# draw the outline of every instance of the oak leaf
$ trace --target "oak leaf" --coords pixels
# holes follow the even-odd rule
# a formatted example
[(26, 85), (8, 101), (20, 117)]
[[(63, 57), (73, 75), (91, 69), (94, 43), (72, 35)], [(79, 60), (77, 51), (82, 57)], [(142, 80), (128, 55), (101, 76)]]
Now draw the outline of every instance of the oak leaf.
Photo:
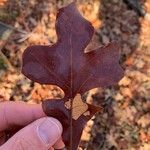
[[(79, 12), (76, 6), (75, 2), (74, 2), (63, 8), (59, 9), (57, 16), (56, 23), (56, 31), (58, 38), (57, 42), (53, 46), (48, 46), (36, 45), (28, 47), (24, 52), (23, 56), (23, 60), (22, 73), (26, 76), (33, 81), (43, 84), (51, 84), (59, 86), (63, 90), (65, 94), (64, 98), (60, 100), (55, 99), (51, 100), (47, 100), (43, 101), (43, 109), (45, 113), (49, 116), (55, 117), (62, 123), (63, 127), (63, 139), (67, 148), (72, 150), (76, 150), (78, 145), (83, 128), (86, 123), (96, 112), (100, 110), (99, 107), (87, 104), (84, 106), (88, 106), (85, 111), (83, 111), (77, 115), (78, 117), (73, 118), (73, 105), (75, 98), (77, 94), (83, 94), (87, 91), (93, 88), (98, 87), (105, 87), (114, 84), (120, 80), (123, 76), (123, 71), (119, 64), (119, 48), (116, 42), (111, 43), (106, 46), (97, 48), (87, 53), (83, 52), (89, 43), (94, 33), (94, 29), (90, 22), (83, 18)], [(65, 108), (65, 104), (70, 100), (71, 104), (70, 109)]]

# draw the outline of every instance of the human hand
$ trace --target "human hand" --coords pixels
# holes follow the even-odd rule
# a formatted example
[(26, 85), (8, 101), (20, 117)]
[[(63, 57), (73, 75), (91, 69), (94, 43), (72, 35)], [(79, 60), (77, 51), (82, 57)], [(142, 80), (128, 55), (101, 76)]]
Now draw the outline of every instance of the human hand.
[[(62, 126), (60, 122), (54, 118), (50, 117), (46, 117), (44, 113), (40, 104), (31, 105), (21, 102), (1, 102), (0, 105), (0, 150), (49, 150), (60, 149), (64, 148), (64, 144), (61, 138), (62, 130)], [(11, 128), (13, 126), (25, 126), (15, 134), (6, 142), (4, 142), (5, 140), (5, 131)]]

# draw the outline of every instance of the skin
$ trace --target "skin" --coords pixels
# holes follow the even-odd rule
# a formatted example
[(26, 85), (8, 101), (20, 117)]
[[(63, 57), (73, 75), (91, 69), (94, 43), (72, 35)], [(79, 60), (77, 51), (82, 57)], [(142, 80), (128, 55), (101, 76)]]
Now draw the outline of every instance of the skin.
[[(62, 131), (62, 126), (59, 121), (54, 118), (50, 117), (46, 117), (44, 113), (40, 104), (30, 105), (23, 102), (1, 102), (0, 105), (0, 150), (11, 150), (9, 149), (16, 150), (31, 150), (29, 149), (36, 150), (47, 150), (62, 149), (64, 146), (64, 144), (61, 137)], [(6, 142), (5, 141), (4, 139), (5, 135), (5, 131), (9, 129), (14, 125), (16, 126), (17, 125), (25, 127), (21, 129)], [(40, 135), (41, 135), (39, 131), (43, 131), (42, 135), (44, 134), (43, 130), (39, 130), (41, 126), (43, 127), (44, 125), (44, 129), (48, 135), (48, 140), (46, 143)], [(54, 128), (56, 128), (59, 130), (54, 130)]]

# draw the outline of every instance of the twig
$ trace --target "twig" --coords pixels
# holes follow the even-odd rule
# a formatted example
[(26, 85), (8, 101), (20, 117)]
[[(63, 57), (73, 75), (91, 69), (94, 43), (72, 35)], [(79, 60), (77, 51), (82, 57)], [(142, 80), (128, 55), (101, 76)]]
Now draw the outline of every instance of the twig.
[(9, 28), (10, 29), (15, 30), (13, 31), (17, 31), (24, 34), (29, 33), (27, 32), (22, 30), (12, 26), (6, 24), (0, 21), (0, 25), (1, 24)]
[(6, 56), (3, 54), (1, 50), (0, 51), (0, 55), (2, 58), (7, 64), (10, 71), (14, 71), (15, 69), (14, 68), (8, 60)]

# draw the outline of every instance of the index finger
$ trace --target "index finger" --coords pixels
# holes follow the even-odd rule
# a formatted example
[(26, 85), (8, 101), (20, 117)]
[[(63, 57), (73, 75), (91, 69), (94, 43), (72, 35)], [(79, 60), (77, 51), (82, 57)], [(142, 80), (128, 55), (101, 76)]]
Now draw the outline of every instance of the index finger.
[(12, 126), (16, 125), (23, 126), (27, 125), (32, 122), (40, 118), (45, 116), (45, 115), (43, 111), (42, 106), (39, 104), (29, 104), (22, 102), (12, 102), (8, 101), (10, 102), (1, 102), (0, 105), (0, 132), (7, 129)]

